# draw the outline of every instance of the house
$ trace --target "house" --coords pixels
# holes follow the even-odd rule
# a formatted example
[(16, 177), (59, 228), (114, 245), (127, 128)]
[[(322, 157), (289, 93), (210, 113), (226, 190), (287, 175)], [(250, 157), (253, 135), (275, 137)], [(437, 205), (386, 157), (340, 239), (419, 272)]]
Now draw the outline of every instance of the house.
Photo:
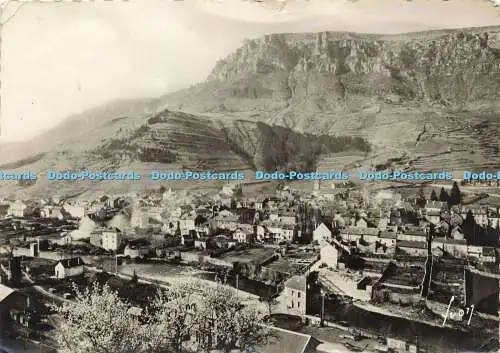
[(432, 241), (431, 247), (434, 254), (442, 255), (443, 251), (456, 257), (466, 257), (468, 253), (468, 249), (466, 241), (467, 240), (453, 239), (442, 237), (435, 237)]
[(254, 240), (254, 234), (253, 227), (247, 228), (249, 227), (239, 227), (233, 234), (233, 239), (239, 243), (252, 243)]
[(131, 245), (130, 244), (125, 247), (124, 252), (124, 257), (132, 259), (141, 258), (142, 258), (146, 257), (149, 253), (149, 247), (145, 246), (141, 246)]
[(368, 222), (363, 218), (361, 218), (357, 220), (354, 225), (356, 226), (354, 227), (361, 228), (367, 228), (368, 226)]
[(59, 260), (55, 267), (55, 277), (61, 279), (69, 277), (77, 276), (83, 274), (84, 270), (84, 263), (80, 257), (74, 257), (66, 259)]
[(64, 218), (61, 212), (62, 207), (59, 206), (47, 205), (43, 207), (42, 207), (40, 211), (40, 216), (41, 218), (52, 219), (60, 219), (62, 220)]
[(77, 202), (73, 204), (66, 203), (63, 207), (64, 210), (69, 214), (71, 218), (77, 219), (81, 219), (85, 217), (87, 210), (87, 204), (83, 202)]
[(28, 205), (24, 202), (21, 200), (16, 200), (15, 202), (10, 205), (7, 214), (9, 216), (21, 218), (26, 217), (32, 214), (34, 210), (34, 208)]
[(320, 249), (320, 261), (321, 263), (325, 263), (328, 267), (337, 268), (339, 255), (339, 252), (336, 247), (329, 243), (324, 242), (320, 245), (322, 245)]
[(274, 243), (278, 244), (282, 242), (289, 242), (293, 241), (294, 230), (294, 226), (279, 223), (271, 221), (266, 221), (261, 223), (266, 228), (267, 237), (273, 241)]
[(427, 235), (425, 231), (419, 230), (408, 229), (403, 232), (398, 234), (398, 240), (414, 242), (423, 242), (425, 243), (427, 239)]
[(340, 235), (344, 241), (351, 242), (355, 242), (357, 243), (362, 237), (364, 233), (364, 230), (360, 228), (354, 227), (348, 227), (340, 231)]
[(197, 216), (196, 212), (189, 212), (182, 215), (179, 220), (179, 228), (181, 232), (181, 234), (187, 234), (192, 230), (196, 228), (195, 224), (195, 220)]
[(410, 241), (403, 240), (399, 241), (399, 239), (396, 244), (398, 249), (402, 251), (406, 254), (413, 256), (427, 256), (428, 254), (428, 250), (426, 242)]
[(149, 217), (146, 209), (144, 208), (134, 208), (132, 212), (130, 223), (132, 228), (146, 228), (149, 224)]
[(433, 224), (436, 225), (440, 222), (441, 218), (441, 211), (437, 211), (431, 210), (432, 211), (428, 211), (425, 216), (428, 221)]
[(283, 297), (287, 312), (293, 315), (299, 315), (301, 316), (306, 314), (306, 301), (307, 281), (306, 276), (296, 275), (293, 276), (284, 283)]
[(195, 246), (194, 245), (195, 241), (197, 237), (196, 236), (195, 232), (189, 232), (189, 234), (185, 234), (181, 235), (181, 245), (185, 247)]
[(315, 241), (319, 242), (323, 240), (331, 240), (332, 236), (332, 233), (330, 229), (323, 223), (321, 223), (313, 232), (313, 241)]
[(32, 308), (30, 297), (22, 292), (15, 290), (3, 284), (0, 284), (0, 323), (1, 321), (0, 330), (2, 331), (9, 328), (8, 327), (7, 323), (16, 324), (21, 326), (28, 327), (34, 322), (38, 320), (39, 316)]
[(204, 237), (203, 238), (195, 239), (194, 242), (194, 246), (196, 249), (205, 250), (208, 248), (208, 244), (210, 240), (210, 238)]
[(226, 229), (234, 231), (238, 227), (239, 223), (239, 217), (234, 215), (234, 214), (229, 211), (225, 210), (224, 210), (220, 212), (212, 219), (212, 228), (215, 229)]
[(221, 193), (224, 195), (231, 196), (235, 194), (241, 193), (242, 188), (241, 184), (237, 183), (228, 183), (224, 185), (223, 185)]
[(481, 263), (495, 263), (496, 261), (496, 253), (495, 248), (478, 246), (468, 246), (467, 249), (467, 254), (468, 256), (476, 259)]
[(424, 209), (427, 213), (430, 212), (438, 212), (440, 213), (445, 210), (448, 209), (448, 204), (445, 202), (438, 201), (428, 200), (424, 208)]
[(122, 234), (121, 230), (115, 227), (113, 228), (106, 228), (102, 230), (101, 235), (102, 241), (100, 246), (106, 250), (113, 251), (117, 251), (121, 244), (122, 240)]
[(346, 223), (345, 219), (344, 218), (340, 212), (336, 212), (336, 213), (333, 218), (332, 222), (332, 226), (335, 228), (340, 228), (345, 227)]
[(213, 240), (218, 248), (227, 249), (232, 248), (232, 247), (236, 246), (237, 242), (234, 240), (224, 236), (216, 236), (218, 237), (213, 238)]
[(383, 232), (380, 232), (378, 241), (382, 244), (384, 244), (389, 247), (395, 246), (397, 238), (397, 233), (395, 232), (381, 231)]
[(380, 231), (378, 228), (366, 228), (362, 229), (362, 240), (368, 243), (374, 243), (378, 240)]

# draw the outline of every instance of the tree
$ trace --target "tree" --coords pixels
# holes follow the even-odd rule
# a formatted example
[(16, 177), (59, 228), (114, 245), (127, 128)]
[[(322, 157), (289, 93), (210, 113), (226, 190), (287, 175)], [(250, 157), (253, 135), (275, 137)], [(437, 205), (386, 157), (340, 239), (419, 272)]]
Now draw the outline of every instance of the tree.
[(427, 202), (424, 192), (423, 187), (420, 187), (419, 194), (419, 195), (416, 201), (417, 205), (422, 208), (425, 207), (425, 206)]
[(62, 317), (62, 321), (56, 330), (55, 338), (61, 353), (139, 353), (158, 352), (158, 344), (151, 339), (151, 332), (140, 323), (139, 319), (128, 313), (129, 306), (120, 299), (117, 293), (112, 291), (108, 285), (101, 287), (95, 283), (82, 293), (75, 287), (76, 297), (75, 301), (66, 301), (60, 306), (54, 306), (54, 310)]
[(267, 295), (263, 298), (263, 300), (265, 303), (268, 311), (268, 315), (271, 316), (272, 314), (273, 309), (278, 303), (278, 302), (271, 288), (273, 288), (274, 287), (269, 287)]
[(138, 282), (138, 277), (135, 269), (134, 269), (132, 277), (130, 282), (133, 284), (139, 283)]
[(442, 187), (440, 193), (439, 197), (439, 201), (444, 202), (448, 202), (449, 200), (449, 196), (445, 189), (443, 188), (445, 187)]
[(435, 190), (433, 189), (430, 196), (430, 200), (433, 201), (438, 201), (438, 197)]
[(210, 352), (215, 348), (221, 349), (227, 353), (236, 348), (243, 350), (251, 348), (267, 339), (268, 332), (262, 324), (262, 315), (254, 309), (243, 306), (233, 290), (227, 286), (208, 287), (204, 292), (204, 299), (201, 306), (197, 311), (196, 316), (196, 332), (199, 344), (198, 351)]
[(459, 188), (458, 183), (455, 181), (453, 184), (451, 191), (451, 193), (449, 199), (449, 205), (451, 206), (460, 204), (461, 202), (462, 197), (461, 196), (461, 192)]
[(159, 346), (166, 346), (170, 348), (169, 352), (180, 353), (183, 351), (183, 343), (186, 337), (192, 333), (193, 326), (199, 298), (196, 298), (196, 293), (199, 293), (201, 287), (195, 282), (186, 282), (171, 287), (165, 292), (160, 291), (151, 308), (153, 313), (148, 322), (150, 328), (154, 333), (155, 339), (159, 342), (164, 342)]

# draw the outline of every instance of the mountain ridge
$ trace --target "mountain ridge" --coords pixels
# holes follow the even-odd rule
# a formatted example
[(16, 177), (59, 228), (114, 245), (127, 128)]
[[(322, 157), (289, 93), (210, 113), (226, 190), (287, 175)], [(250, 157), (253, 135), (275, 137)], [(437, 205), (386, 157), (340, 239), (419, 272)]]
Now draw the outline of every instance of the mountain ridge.
[[(462, 168), (500, 168), (499, 141), (495, 137), (500, 128), (500, 27), (491, 27), (385, 35), (339, 32), (272, 34), (256, 39), (245, 40), (239, 49), (217, 62), (205, 81), (180, 91), (149, 99), (115, 101), (76, 115), (29, 143), (23, 153), (14, 156), (11, 151), (0, 148), (3, 165), (18, 161), (25, 168), (82, 168), (121, 169), (131, 166), (148, 169), (152, 165), (197, 168), (245, 168), (252, 169), (295, 168), (340, 170), (349, 166), (434, 169), (446, 167), (456, 171)], [(337, 153), (352, 152), (352, 158), (336, 157)], [(337, 148), (340, 140), (348, 144), (342, 149)], [(328, 145), (330, 149), (322, 150), (322, 145)]]

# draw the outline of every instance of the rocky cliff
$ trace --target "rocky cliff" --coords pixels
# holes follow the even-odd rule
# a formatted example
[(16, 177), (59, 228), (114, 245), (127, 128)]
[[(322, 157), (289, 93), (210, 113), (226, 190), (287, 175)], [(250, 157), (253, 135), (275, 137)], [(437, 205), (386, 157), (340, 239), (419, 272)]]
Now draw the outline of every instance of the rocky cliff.
[(219, 98), (238, 98), (268, 101), (274, 107), (284, 107), (298, 104), (306, 100), (312, 100), (321, 110), (343, 108), (357, 98), (398, 102), (431, 103), (460, 106), (482, 100), (498, 99), (500, 95), (500, 64), (499, 33), (494, 31), (465, 30), (439, 34), (427, 34), (403, 36), (370, 36), (324, 32), (313, 34), (272, 34), (259, 39), (246, 41), (240, 49), (217, 63), (208, 80), (226, 85), (215, 94)]

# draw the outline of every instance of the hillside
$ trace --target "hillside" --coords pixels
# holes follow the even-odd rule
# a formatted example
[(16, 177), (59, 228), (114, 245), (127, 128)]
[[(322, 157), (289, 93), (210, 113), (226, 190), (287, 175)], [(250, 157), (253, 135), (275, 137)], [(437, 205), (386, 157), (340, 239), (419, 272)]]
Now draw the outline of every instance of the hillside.
[[(288, 34), (271, 34), (264, 37), (245, 41), (240, 49), (217, 62), (206, 81), (184, 90), (153, 99), (117, 101), (68, 118), (64, 123), (29, 143), (0, 146), (1, 169), (10, 169), (42, 171), (48, 169), (138, 170), (146, 172), (152, 169), (241, 170), (262, 169), (354, 169), (360, 166), (374, 168), (443, 169), (500, 169), (500, 28), (496, 27), (425, 32), (390, 36), (331, 32)], [(99, 190), (157, 187), (157, 183), (101, 183), (97, 185), (45, 184), (41, 180), (31, 187), (17, 187), (13, 190), (29, 195), (50, 192), (82, 192), (87, 187)], [(11, 184), (0, 191), (13, 191)]]
[[(99, 124), (99, 128), (88, 134), (83, 134), (60, 143), (53, 149), (16, 162), (0, 165), (0, 169), (21, 171), (30, 170), (39, 173), (43, 176), (46, 170), (69, 171), (91, 170), (96, 171), (138, 171), (144, 175), (144, 179), (140, 181), (112, 182), (51, 182), (42, 177), (32, 185), (21, 185), (16, 182), (8, 182), (0, 192), (15, 192), (19, 195), (41, 196), (49, 192), (67, 195), (79, 194), (90, 189), (91, 193), (101, 191), (123, 193), (142, 190), (146, 188), (157, 188), (161, 185), (179, 186), (177, 181), (161, 183), (147, 179), (152, 170), (177, 171), (182, 170), (201, 171), (205, 170), (222, 171), (240, 170), (250, 172), (256, 169), (270, 171), (281, 169), (314, 170), (321, 155), (329, 153), (355, 151), (363, 153), (369, 152), (371, 146), (360, 138), (310, 135), (296, 132), (288, 128), (273, 126), (260, 122), (237, 120), (221, 122), (203, 116), (165, 109), (160, 112), (137, 118), (120, 117)], [(192, 182), (182, 186), (201, 188), (220, 186), (220, 182), (202, 183)]]
[(171, 97), (183, 108), (198, 111), (209, 111), (215, 116), (237, 115), (250, 113), (254, 118), (271, 124), (285, 126), (300, 132), (335, 134), (340, 131), (351, 136), (361, 136), (377, 147), (367, 166), (383, 163), (392, 157), (402, 159), (405, 165), (429, 169), (442, 166), (461, 171), (464, 167), (475, 168), (495, 168), (500, 165), (499, 144), (496, 134), (500, 129), (500, 27), (492, 27), (414, 33), (401, 35), (377, 35), (330, 32), (294, 34), (271, 34), (259, 39), (247, 40), (241, 48), (218, 62), (206, 82)]

